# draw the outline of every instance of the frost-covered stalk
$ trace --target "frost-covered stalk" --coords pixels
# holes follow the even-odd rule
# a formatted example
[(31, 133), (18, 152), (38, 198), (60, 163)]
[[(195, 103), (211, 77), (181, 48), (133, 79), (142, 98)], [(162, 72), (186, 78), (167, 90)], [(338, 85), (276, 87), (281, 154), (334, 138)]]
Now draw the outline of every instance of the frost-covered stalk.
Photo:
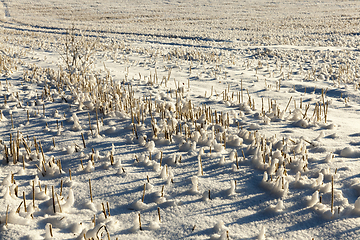
[(70, 81), (71, 83), (74, 78), (76, 79), (79, 76), (83, 76), (90, 71), (90, 68), (93, 63), (91, 59), (95, 53), (98, 40), (94, 40), (89, 38), (85, 38), (81, 33), (78, 35), (74, 27), (66, 32), (63, 52), (61, 54), (62, 59), (65, 65), (65, 68), (69, 75)]

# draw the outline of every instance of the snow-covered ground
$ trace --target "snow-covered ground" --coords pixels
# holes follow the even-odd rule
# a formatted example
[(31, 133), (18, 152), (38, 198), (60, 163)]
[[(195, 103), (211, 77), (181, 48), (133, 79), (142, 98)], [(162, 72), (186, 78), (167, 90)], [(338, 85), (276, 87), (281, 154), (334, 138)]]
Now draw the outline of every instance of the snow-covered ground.
[(360, 1), (259, 1), (175, 1), (171, 0), (139, 1), (96, 1), (2, 0), (0, 4), (0, 190), (0, 239), (297, 239), (356, 239), (360, 234), (360, 175), (360, 106), (359, 33)]

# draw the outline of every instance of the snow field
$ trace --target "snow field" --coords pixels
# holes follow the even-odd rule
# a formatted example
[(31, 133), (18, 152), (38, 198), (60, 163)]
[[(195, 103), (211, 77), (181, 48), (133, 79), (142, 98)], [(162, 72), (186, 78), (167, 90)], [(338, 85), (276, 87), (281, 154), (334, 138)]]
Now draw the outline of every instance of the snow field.
[[(357, 27), (343, 28), (339, 25), (327, 25), (320, 29), (316, 22), (307, 31), (314, 31), (313, 39), (304, 33), (297, 38), (297, 32), (306, 29), (299, 25), (293, 29), (287, 21), (285, 30), (273, 39), (259, 37), (264, 31), (264, 24), (256, 32), (254, 19), (246, 33), (255, 40), (227, 38), (237, 30), (226, 30), (223, 36), (210, 28), (212, 21), (187, 29), (190, 35), (168, 37), (176, 32), (173, 23), (156, 36), (132, 33), (124, 35), (91, 18), (99, 15), (94, 13), (86, 20), (105, 31), (91, 36), (81, 23), (66, 32), (70, 20), (53, 18), (60, 28), (44, 27), (42, 19), (50, 18), (45, 12), (33, 19), (34, 9), (14, 8), (20, 1), (7, 4), (10, 19), (1, 21), (2, 30), (0, 68), (2, 73), (0, 89), (1, 161), (1, 238), (6, 239), (20, 238), (37, 239), (117, 239), (234, 239), (251, 238), (266, 239), (357, 238), (357, 219), (359, 215), (359, 180), (357, 176), (359, 152), (359, 79), (357, 40), (351, 34)], [(335, 9), (333, 21), (343, 23), (337, 15), (349, 6), (336, 6), (330, 1), (323, 4)], [(340, 31), (328, 40), (321, 31)], [(314, 5), (298, 5), (309, 12), (315, 11)], [(150, 25), (140, 25), (137, 31), (144, 32)], [(84, 4), (85, 12), (92, 12), (94, 8)], [(267, 14), (269, 6), (261, 5), (260, 9)], [(137, 26), (130, 20), (123, 28)], [(40, 6), (47, 6), (48, 1), (40, 1)], [(171, 3), (164, 11), (175, 6)], [(218, 5), (215, 9), (227, 9)]]

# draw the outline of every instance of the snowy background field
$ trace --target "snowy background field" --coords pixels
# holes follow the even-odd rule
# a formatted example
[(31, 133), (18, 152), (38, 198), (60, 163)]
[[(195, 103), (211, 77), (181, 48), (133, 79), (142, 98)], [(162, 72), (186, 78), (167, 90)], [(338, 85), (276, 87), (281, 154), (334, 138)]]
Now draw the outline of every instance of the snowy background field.
[(360, 235), (360, 68), (360, 1), (267, 1), (253, 0), (241, 1), (105, 0), (101, 1), (1, 0), (0, 11), (0, 239), (357, 239)]

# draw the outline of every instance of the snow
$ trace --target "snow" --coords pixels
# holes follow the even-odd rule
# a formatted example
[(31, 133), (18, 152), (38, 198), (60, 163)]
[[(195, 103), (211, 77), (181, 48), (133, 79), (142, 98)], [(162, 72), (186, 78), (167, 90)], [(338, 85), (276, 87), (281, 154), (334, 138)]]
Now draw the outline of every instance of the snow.
[(0, 4), (0, 239), (85, 239), (160, 239), (355, 239), (359, 237), (358, 220), (360, 213), (360, 123), (359, 15), (360, 5), (358, 1), (226, 1), (176, 1), (72, 0), (56, 1), (40, 0), (36, 2), (6, 0)]

